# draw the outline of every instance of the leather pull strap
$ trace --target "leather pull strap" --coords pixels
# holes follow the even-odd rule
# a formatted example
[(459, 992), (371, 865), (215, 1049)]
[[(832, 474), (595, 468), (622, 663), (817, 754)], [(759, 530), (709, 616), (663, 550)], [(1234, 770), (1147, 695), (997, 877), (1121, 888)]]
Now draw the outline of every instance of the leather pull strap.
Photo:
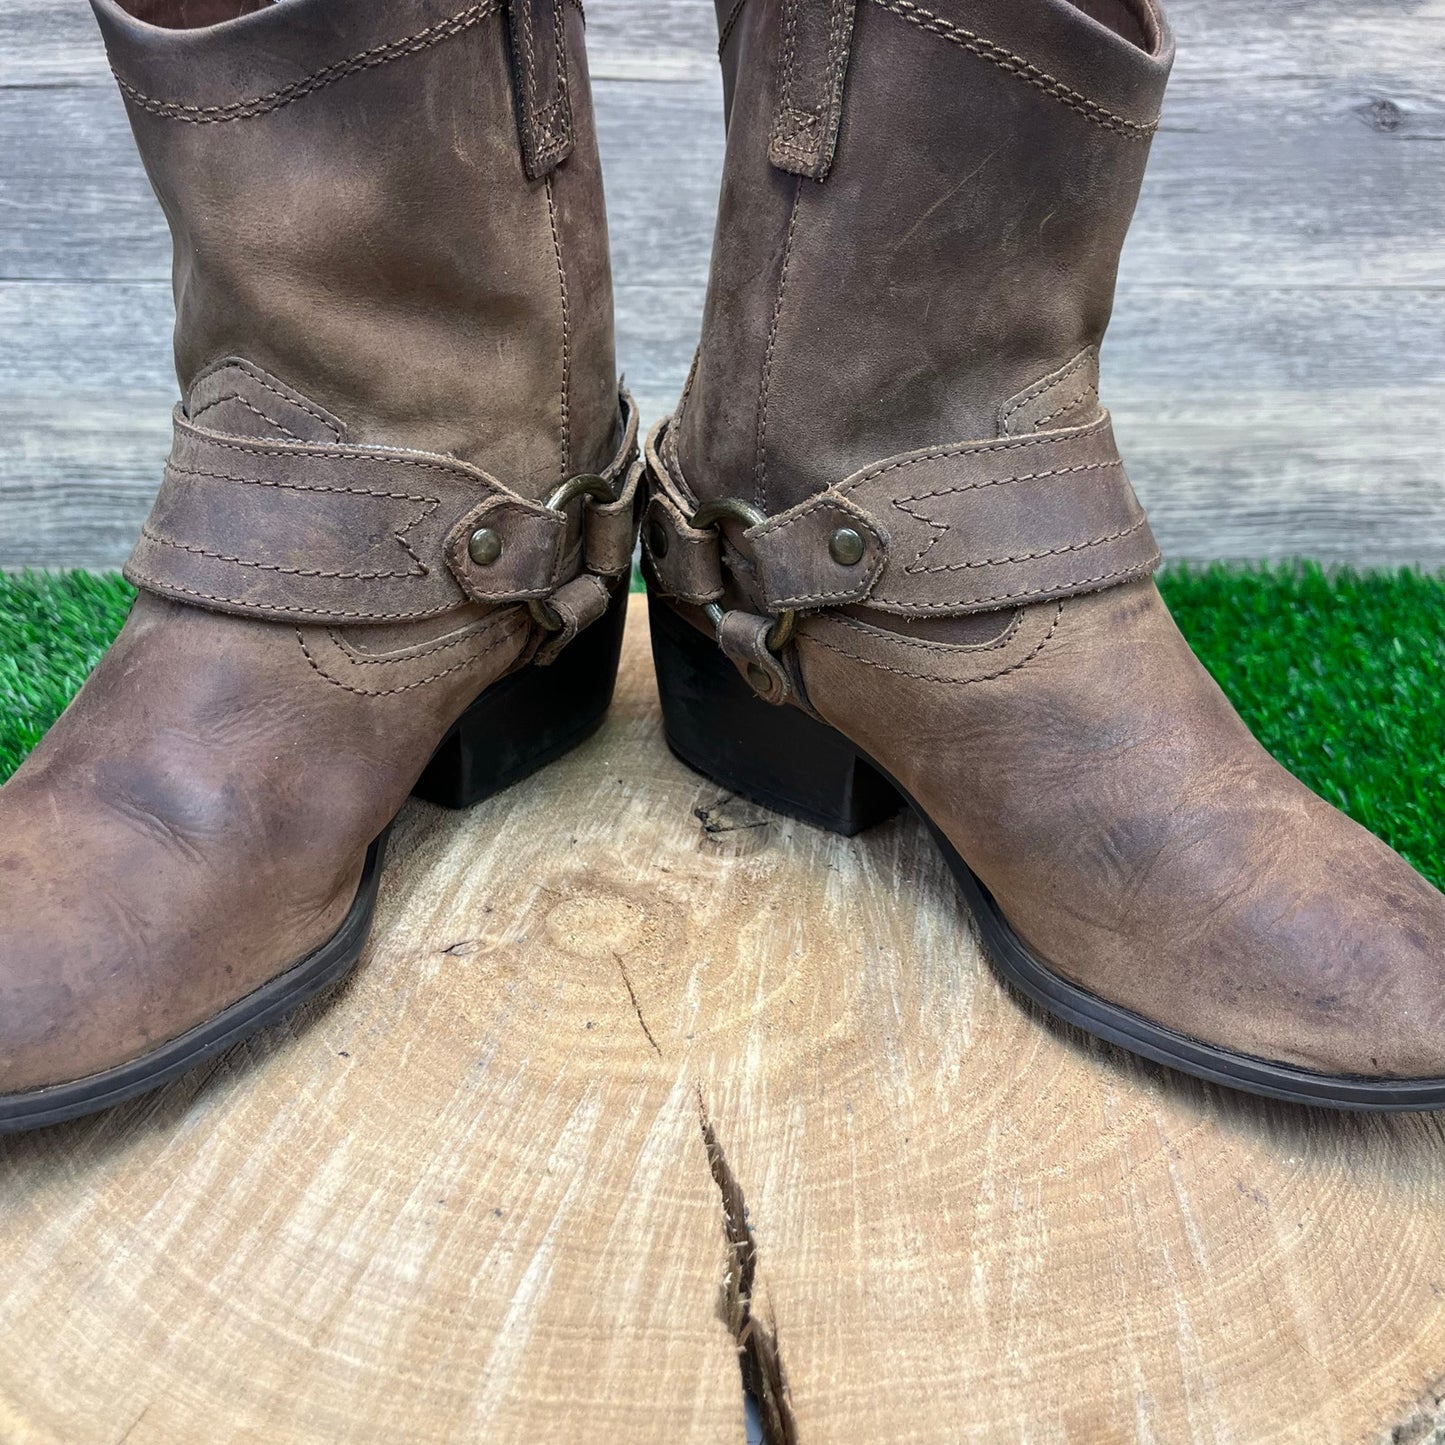
[(834, 158), (842, 112), (846, 72), (851, 50), (855, 0), (783, 0), (778, 85), (778, 105), (769, 148), (769, 159), (775, 168), (821, 181), (827, 177)]
[(534, 181), (545, 177), (572, 152), (573, 124), (569, 87), (565, 0), (507, 0), (512, 64), (522, 158), (527, 178)]
[[(1159, 550), (1118, 454), (1108, 415), (1087, 426), (1035, 436), (928, 448), (879, 462), (743, 537), (753, 550), (758, 587), (768, 610), (857, 602), (897, 615), (958, 615), (1101, 590), (1151, 573), (1161, 560)], [(852, 528), (861, 544), (824, 554), (819, 524), (848, 526), (840, 502), (867, 522)], [(811, 602), (798, 596), (800, 577), (822, 598)], [(805, 569), (796, 562), (799, 551), (812, 559)]]

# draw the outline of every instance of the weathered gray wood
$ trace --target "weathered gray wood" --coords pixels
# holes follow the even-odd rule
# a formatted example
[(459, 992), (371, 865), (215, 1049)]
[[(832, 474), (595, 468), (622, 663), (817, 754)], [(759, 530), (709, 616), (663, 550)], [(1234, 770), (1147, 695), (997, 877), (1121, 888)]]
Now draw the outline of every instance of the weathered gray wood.
[[(1181, 57), (1135, 231), (1124, 259), (1118, 313), (1107, 356), (1108, 396), (1163, 544), (1174, 557), (1316, 555), (1330, 560), (1445, 565), (1445, 485), (1439, 470), (1445, 415), (1445, 5), (1429, 0), (1173, 0)], [(83, 0), (6, 0), (0, 29), (0, 565), (116, 562), (143, 514), (165, 446), (170, 397), (166, 240)], [(692, 351), (705, 283), (722, 140), (711, 0), (596, 0), (589, 21), (617, 278), (620, 359), (650, 418), (672, 405)]]

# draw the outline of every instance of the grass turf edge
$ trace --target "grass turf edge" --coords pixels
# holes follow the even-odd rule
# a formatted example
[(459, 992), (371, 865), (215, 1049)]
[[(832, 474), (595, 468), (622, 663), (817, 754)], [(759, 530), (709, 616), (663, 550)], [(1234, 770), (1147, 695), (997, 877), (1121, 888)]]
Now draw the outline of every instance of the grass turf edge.
[[(1174, 566), (1159, 575), (1161, 590), (1193, 647), (1264, 745), (1307, 785), (1395, 847), (1437, 886), (1445, 885), (1445, 845), (1439, 820), (1445, 816), (1445, 577), (1406, 570), (1369, 572), (1292, 564)], [(11, 774), (63, 709), (121, 625), (135, 593), (115, 573), (0, 573), (0, 782)]]

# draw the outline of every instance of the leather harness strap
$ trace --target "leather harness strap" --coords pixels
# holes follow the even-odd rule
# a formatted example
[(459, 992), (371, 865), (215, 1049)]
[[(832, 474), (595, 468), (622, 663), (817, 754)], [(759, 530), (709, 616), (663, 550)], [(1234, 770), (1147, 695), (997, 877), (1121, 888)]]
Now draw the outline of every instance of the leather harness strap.
[(754, 605), (771, 615), (861, 604), (894, 615), (935, 616), (960, 615), (1098, 591), (1153, 572), (1160, 552), (1119, 457), (1107, 413), (1086, 426), (1029, 436), (926, 448), (874, 463), (793, 509), (726, 536), (712, 528), (710, 545), (690, 521), (696, 510), (679, 479), (667, 472), (658, 448), (649, 444), (648, 463), (654, 481), (646, 534), (650, 566), (662, 593), (690, 602), (710, 601), (712, 579), (726, 566)]
[(570, 523), (566, 510), (520, 496), (488, 473), (449, 457), (398, 449), (257, 439), (212, 431), (175, 412), (173, 445), (162, 487), (125, 573), (135, 585), (181, 602), (254, 618), (323, 623), (379, 624), (438, 616), (469, 601), (497, 604), (547, 599), (583, 572), (614, 579), (628, 569), (635, 531), (637, 416), (631, 396), (621, 394), (621, 442), (601, 478), (614, 498), (599, 505), (585, 497), (582, 524)]

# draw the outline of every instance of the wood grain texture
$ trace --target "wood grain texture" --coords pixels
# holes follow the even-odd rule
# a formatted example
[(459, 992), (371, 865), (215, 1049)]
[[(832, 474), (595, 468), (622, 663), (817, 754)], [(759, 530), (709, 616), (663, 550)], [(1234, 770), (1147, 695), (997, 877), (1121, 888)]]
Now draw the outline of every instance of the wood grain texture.
[(154, 1099), (57, 1130), (0, 1141), (0, 1437), (9, 1445), (395, 1442), (742, 1442), (741, 1393), (727, 1306), (736, 1261), (725, 1232), (723, 1185), (750, 1252), (752, 1331), (777, 1354), (783, 1410), (798, 1445), (1046, 1441), (1424, 1445), (1445, 1420), (1445, 1136), (1438, 1118), (1348, 1118), (1249, 1100), (1181, 1079), (1034, 1018), (990, 973), (941, 861), (914, 820), (844, 841), (732, 800), (668, 757), (662, 741), (640, 598), (635, 600), (618, 702), (601, 735), (541, 775), (463, 816), (414, 805), (404, 815), (385, 877), (374, 943), (349, 987)]
[[(1445, 565), (1445, 326), (1445, 5), (1427, 0), (1172, 0), (1181, 53), (1139, 216), (1124, 259), (1117, 316), (1106, 356), (1107, 391), (1135, 478), (1172, 557), (1313, 555), (1332, 561)], [(156, 485), (173, 394), (164, 293), (169, 249), (88, 14), (80, 0), (6, 0), (0, 18), (0, 565), (114, 565), (123, 558)], [(705, 285), (722, 141), (711, 0), (595, 0), (589, 20), (617, 280), (619, 356), (650, 419), (672, 407), (692, 353)]]

